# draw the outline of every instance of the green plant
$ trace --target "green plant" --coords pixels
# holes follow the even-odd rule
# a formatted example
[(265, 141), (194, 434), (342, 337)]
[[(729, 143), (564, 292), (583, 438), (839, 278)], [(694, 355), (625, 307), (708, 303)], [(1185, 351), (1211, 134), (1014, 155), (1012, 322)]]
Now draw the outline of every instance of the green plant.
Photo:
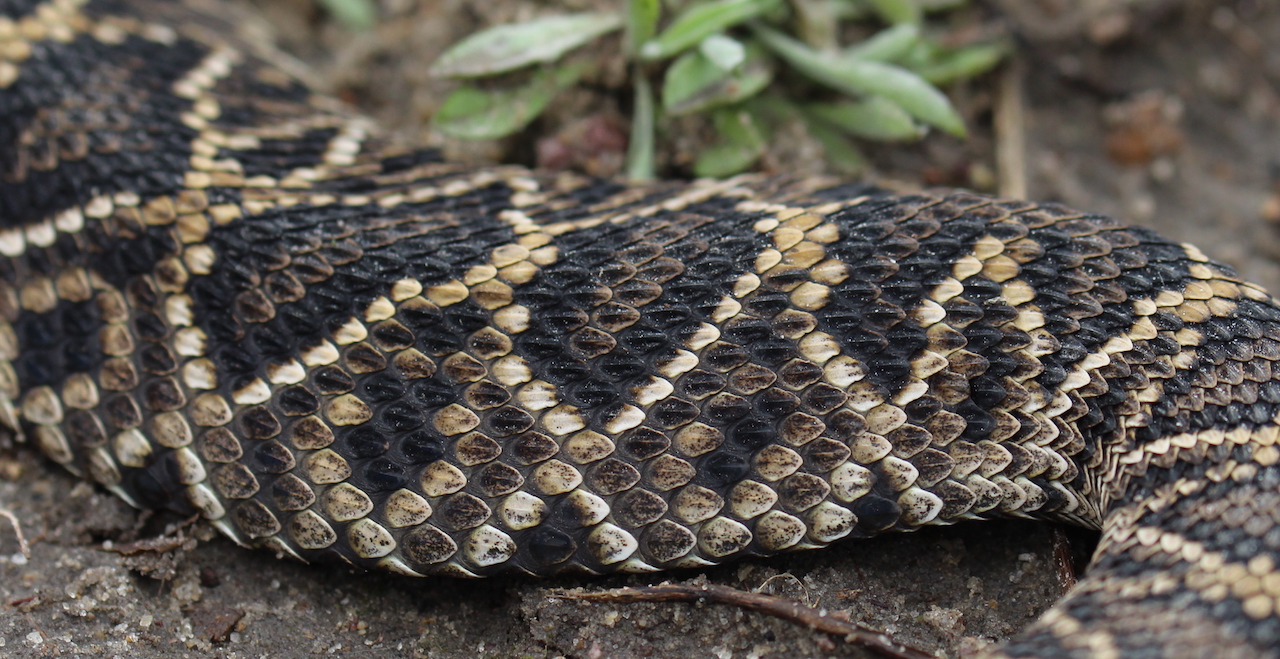
[[(693, 114), (707, 115), (719, 140), (693, 163), (698, 176), (728, 176), (747, 169), (764, 153), (771, 127), (781, 116), (800, 116), (809, 132), (822, 141), (833, 164), (845, 170), (860, 170), (863, 161), (854, 140), (902, 141), (919, 139), (931, 127), (956, 136), (965, 136), (963, 121), (937, 86), (991, 69), (1008, 50), (1004, 43), (984, 43), (945, 49), (927, 36), (925, 13), (964, 4), (963, 0), (628, 0), (620, 12), (557, 15), (486, 29), (453, 46), (430, 67), (431, 74), (463, 81), (442, 105), (434, 120), (440, 132), (461, 138), (492, 139), (516, 133), (537, 117), (560, 91), (576, 83), (589, 67), (564, 55), (604, 35), (624, 28), (624, 45), (632, 74), (634, 98), (627, 175), (634, 179), (653, 178), (655, 133), (667, 118)], [(842, 21), (875, 19), (888, 26), (861, 43), (843, 47), (837, 42)], [(780, 83), (789, 71), (828, 91), (816, 94), (800, 85)]]
[(377, 19), (377, 9), (374, 4), (373, 0), (317, 0), (318, 4), (333, 16), (335, 20), (348, 29), (359, 31), (371, 29)]

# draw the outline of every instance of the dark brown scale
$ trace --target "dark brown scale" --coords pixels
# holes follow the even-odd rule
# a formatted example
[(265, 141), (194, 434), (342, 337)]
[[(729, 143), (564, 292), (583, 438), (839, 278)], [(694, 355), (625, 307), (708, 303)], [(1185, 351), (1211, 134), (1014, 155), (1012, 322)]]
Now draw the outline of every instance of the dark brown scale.
[(740, 419), (748, 415), (751, 411), (750, 403), (742, 397), (726, 393), (721, 393), (712, 397), (704, 406), (703, 416), (718, 426), (722, 426)]
[(167, 346), (157, 343), (148, 343), (140, 348), (138, 355), (140, 365), (143, 371), (152, 375), (168, 375), (177, 370), (177, 359), (173, 353)]
[(639, 472), (633, 466), (613, 458), (609, 458), (594, 467), (588, 478), (588, 483), (592, 490), (602, 495), (611, 495), (631, 489), (638, 483), (641, 477)]
[(255, 500), (250, 500), (237, 505), (233, 514), (238, 524), (250, 538), (259, 538), (271, 536), (278, 532), (281, 528), (277, 519), (262, 503)]
[(246, 410), (238, 419), (240, 435), (246, 438), (258, 440), (269, 439), (280, 434), (282, 427), (279, 421), (266, 406), (255, 406)]
[(513, 452), (520, 461), (527, 465), (542, 462), (554, 456), (560, 448), (552, 439), (541, 433), (533, 432), (527, 432), (516, 437), (512, 444)]
[(475, 528), (484, 522), (490, 515), (490, 509), (481, 499), (466, 493), (459, 493), (446, 500), (441, 512), (445, 524), (455, 530)]
[(318, 369), (312, 376), (314, 382), (320, 393), (327, 395), (346, 393), (355, 389), (355, 382), (346, 372), (336, 367), (328, 366)]
[(823, 377), (823, 371), (818, 365), (811, 362), (800, 360), (792, 360), (778, 370), (777, 376), (786, 387), (795, 390), (800, 390), (818, 382)]
[(625, 494), (617, 498), (613, 507), (613, 513), (616, 519), (627, 527), (636, 528), (657, 522), (668, 510), (668, 506), (665, 500), (660, 496), (644, 489), (632, 489)]
[(893, 451), (898, 457), (909, 458), (926, 449), (933, 440), (931, 433), (922, 427), (906, 424), (888, 433), (886, 437), (894, 447)]
[(283, 389), (277, 399), (282, 412), (287, 416), (300, 416), (313, 414), (319, 410), (319, 400), (314, 393), (304, 386), (298, 385)]
[(205, 432), (203, 436), (198, 440), (198, 448), (202, 456), (208, 461), (218, 463), (230, 463), (240, 459), (243, 455), (243, 450), (238, 440), (226, 428), (215, 428)]
[[(597, 309), (592, 316), (592, 321), (603, 330), (616, 333), (621, 331), (635, 324), (641, 317), (640, 312), (633, 307), (612, 302)], [(566, 332), (579, 327), (587, 322), (586, 314), (576, 310), (571, 310), (574, 325), (565, 324)]]
[(267, 473), (280, 474), (288, 472), (294, 468), (296, 463), (292, 452), (278, 441), (272, 440), (261, 444), (254, 449), (254, 459), (261, 470)]
[(471, 385), (465, 390), (464, 397), (471, 408), (477, 410), (485, 410), (495, 408), (506, 404), (511, 398), (511, 393), (506, 389), (489, 381), (482, 381)]
[(491, 413), (488, 423), (496, 435), (506, 437), (522, 433), (533, 427), (535, 420), (530, 414), (519, 408), (511, 406), (507, 406), (498, 409)]
[(478, 473), (477, 480), (481, 491), (488, 497), (497, 497), (509, 494), (517, 490), (524, 483), (524, 479), (520, 472), (508, 465), (497, 462), (486, 465)]
[(80, 410), (73, 410), (68, 415), (66, 425), (68, 429), (69, 439), (76, 444), (87, 448), (91, 448), (103, 445), (107, 440), (106, 431), (98, 417), (91, 412)]
[(826, 426), (820, 418), (802, 413), (795, 413), (786, 417), (777, 427), (778, 438), (788, 444), (798, 446), (805, 444), (819, 436), (822, 432), (826, 430)]
[(651, 428), (641, 427), (628, 438), (624, 442), (621, 448), (634, 459), (638, 461), (644, 461), (664, 453), (670, 447), (670, 439), (662, 433)]
[(142, 423), (143, 417), (141, 410), (132, 396), (128, 394), (117, 394), (109, 398), (104, 402), (103, 409), (108, 423), (116, 429), (121, 430), (138, 427)]
[(159, 412), (177, 410), (186, 406), (187, 400), (182, 388), (175, 379), (167, 377), (154, 380), (143, 387), (142, 396), (146, 406), (151, 412)]
[[(726, 385), (726, 380), (723, 376), (707, 371), (696, 370), (685, 375), (680, 382), (680, 390), (682, 395), (693, 400), (701, 400), (722, 390)], [(742, 387), (735, 387), (736, 390)]]
[(246, 499), (253, 496), (259, 490), (259, 483), (248, 467), (239, 463), (230, 463), (219, 467), (212, 472), (212, 483), (221, 495), (231, 499)]
[(277, 478), (272, 486), (273, 501), (281, 511), (299, 511), (310, 507), (316, 500), (315, 494), (307, 484), (297, 477), (290, 474)]
[(352, 430), (346, 431), (341, 438), (347, 449), (346, 453), (356, 458), (368, 458), (380, 456), (389, 449), (391, 441), (386, 435), (369, 426), (362, 426)]

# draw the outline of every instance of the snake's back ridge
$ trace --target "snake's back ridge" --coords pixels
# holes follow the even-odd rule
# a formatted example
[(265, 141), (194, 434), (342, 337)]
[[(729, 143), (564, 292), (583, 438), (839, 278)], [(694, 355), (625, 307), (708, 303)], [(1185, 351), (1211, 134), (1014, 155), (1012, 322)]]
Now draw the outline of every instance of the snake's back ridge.
[(998, 652), (1017, 657), (1277, 656), (1280, 643), (1280, 407), (1280, 308), (1269, 294), (1188, 246), (1099, 214), (955, 191), (900, 195), (861, 184), (759, 177), (639, 186), (563, 173), (460, 165), (387, 141), (373, 125), (276, 67), (270, 46), (237, 36), (234, 16), (214, 1), (0, 1), (0, 421), (59, 463), (140, 506), (200, 514), (236, 541), (301, 559), (418, 575), (656, 571), (824, 546), (838, 540), (989, 517), (1034, 517), (1102, 529), (1102, 541), (1088, 576), (1042, 619)]

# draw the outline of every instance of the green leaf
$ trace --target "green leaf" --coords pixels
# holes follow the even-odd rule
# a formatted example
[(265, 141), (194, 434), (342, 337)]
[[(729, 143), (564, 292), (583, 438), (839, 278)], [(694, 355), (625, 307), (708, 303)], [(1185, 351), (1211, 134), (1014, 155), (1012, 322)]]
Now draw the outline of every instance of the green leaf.
[(793, 120), (800, 111), (799, 107), (782, 93), (775, 91), (766, 91), (753, 97), (746, 102), (745, 106), (758, 124), (777, 125)]
[(701, 42), (707, 37), (735, 25), (759, 16), (779, 6), (780, 0), (713, 0), (708, 2), (693, 5), (677, 16), (665, 30), (641, 48), (640, 55), (645, 60), (661, 60), (677, 54)]
[(655, 106), (652, 89), (647, 77), (640, 75), (634, 75), (634, 105), (630, 135), (626, 160), (626, 174), (628, 179), (635, 182), (649, 181), (655, 178)]
[(759, 127), (750, 113), (740, 108), (725, 108), (715, 111), (712, 118), (717, 132), (721, 138), (719, 142), (702, 153), (694, 163), (694, 173), (699, 177), (721, 178), (736, 174), (750, 167), (765, 151), (766, 143)]
[(815, 118), (853, 136), (880, 141), (903, 141), (917, 139), (923, 135), (921, 129), (903, 109), (882, 96), (872, 96), (860, 101), (812, 104), (806, 107), (807, 112)]
[(742, 64), (745, 59), (745, 48), (741, 42), (721, 34), (711, 34), (699, 44), (699, 52), (719, 68), (725, 71), (730, 71)]
[(929, 13), (955, 9), (968, 3), (968, 0), (914, 0), (921, 8), (924, 12)]
[(702, 49), (685, 53), (674, 61), (666, 70), (662, 93), (664, 108), (670, 115), (682, 115), (737, 102), (757, 94), (771, 82), (773, 74), (768, 57), (757, 44), (744, 49), (744, 60), (739, 67), (726, 71), (704, 53)]
[(626, 48), (629, 53), (638, 53), (641, 46), (652, 38), (656, 32), (661, 10), (661, 0), (628, 0), (628, 5), (626, 25)]
[(909, 23), (920, 24), (922, 19), (922, 12), (914, 0), (867, 0), (876, 12), (886, 21), (894, 24)]
[(943, 51), (933, 40), (921, 39), (904, 55), (897, 59), (895, 63), (903, 67), (914, 71), (931, 65), (941, 57)]
[(845, 49), (842, 54), (843, 58), (860, 59), (870, 61), (885, 61), (890, 62), (899, 60), (908, 54), (920, 39), (920, 29), (918, 25), (910, 23), (903, 23), (882, 31), (870, 38), (855, 46)]
[(559, 91), (574, 83), (587, 68), (582, 65), (539, 70), (527, 83), (516, 87), (503, 89), (483, 89), (470, 85), (458, 88), (445, 100), (434, 117), (434, 126), (446, 135), (464, 139), (494, 139), (504, 137), (519, 131), (540, 114)]
[(579, 13), (566, 15), (551, 16), (520, 23), (496, 26), (477, 33), (456, 44), (439, 57), (429, 70), (430, 74), (441, 77), (465, 78), (486, 76), (513, 70), (533, 64), (555, 61), (565, 53), (622, 26), (622, 17), (616, 13)]
[(868, 12), (868, 8), (865, 3), (865, 0), (829, 0), (833, 7), (833, 11), (836, 18), (841, 19), (860, 19), (865, 17)]
[(880, 95), (895, 103), (917, 119), (957, 136), (966, 135), (963, 122), (945, 95), (918, 76), (902, 68), (883, 63), (823, 55), (773, 29), (753, 23), (751, 27), (763, 43), (803, 74), (820, 83), (854, 96)]
[(826, 158), (840, 173), (850, 176), (858, 176), (864, 172), (867, 164), (864, 156), (855, 144), (837, 131), (827, 127), (820, 123), (815, 122), (807, 124), (806, 129), (823, 147)]
[(363, 31), (371, 29), (377, 21), (377, 10), (372, 0), (319, 0), (320, 4), (340, 23), (345, 27), (352, 30)]
[(916, 68), (915, 72), (928, 82), (937, 85), (949, 83), (958, 79), (969, 78), (985, 73), (995, 67), (1009, 52), (1009, 45), (1002, 43), (978, 44), (962, 48), (940, 56), (938, 60), (930, 64)]

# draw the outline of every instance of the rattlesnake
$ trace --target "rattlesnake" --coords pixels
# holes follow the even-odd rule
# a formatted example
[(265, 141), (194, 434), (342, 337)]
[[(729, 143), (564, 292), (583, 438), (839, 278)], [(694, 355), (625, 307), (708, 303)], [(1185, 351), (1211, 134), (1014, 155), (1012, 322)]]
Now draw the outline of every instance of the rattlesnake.
[(358, 117), (271, 64), (268, 46), (238, 39), (215, 3), (135, 0), (11, 0), (0, 27), (0, 421), (60, 463), (140, 506), (200, 514), (236, 541), (300, 558), (417, 575), (654, 571), (827, 545), (838, 540), (983, 517), (1030, 516), (1102, 529), (1102, 541), (1088, 575), (1063, 601), (1000, 651), (1010, 656), (1275, 655), (1280, 639), (1279, 373), (1280, 305), (1198, 251), (1137, 227), (1062, 207), (950, 191), (902, 195), (859, 184), (763, 177), (636, 186), (570, 174), (443, 163), (434, 151), (397, 147)]

